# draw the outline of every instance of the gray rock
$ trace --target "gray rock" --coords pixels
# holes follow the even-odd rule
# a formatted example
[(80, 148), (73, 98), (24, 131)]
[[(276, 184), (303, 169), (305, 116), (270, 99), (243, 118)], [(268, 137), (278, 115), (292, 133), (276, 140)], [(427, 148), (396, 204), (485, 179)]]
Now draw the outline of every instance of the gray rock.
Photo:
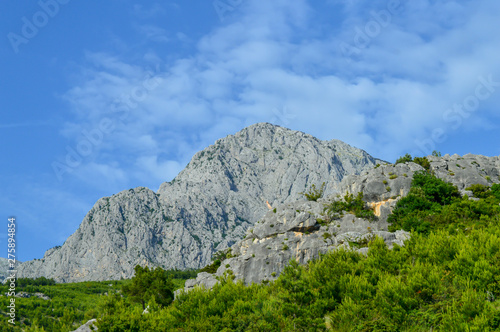
[[(376, 236), (381, 237), (391, 249), (396, 244), (403, 247), (405, 240), (409, 239), (410, 233), (400, 230), (393, 233), (387, 231), (387, 217), (392, 211), (398, 200), (410, 191), (412, 179), (415, 172), (425, 170), (419, 165), (411, 162), (397, 165), (387, 164), (379, 165), (360, 174), (346, 176), (341, 183), (332, 186), (336, 194), (330, 195), (328, 199), (322, 199), (317, 202), (296, 202), (283, 205), (270, 212), (248, 232), (246, 238), (232, 246), (232, 251), (236, 256), (223, 261), (221, 266), (213, 276), (203, 274), (203, 284), (199, 278), (186, 282), (185, 288), (186, 292), (197, 286), (212, 287), (227, 270), (231, 270), (237, 280), (242, 280), (247, 284), (276, 279), (291, 259), (303, 264), (341, 246), (367, 254), (366, 243)], [(454, 184), (463, 192), (471, 196), (472, 192), (464, 190), (471, 185), (499, 183), (500, 158), (469, 155), (462, 157), (449, 155), (442, 157), (428, 157), (431, 165), (430, 169), (436, 176)], [(370, 221), (358, 218), (350, 213), (326, 226), (320, 223), (325, 202), (340, 199), (347, 193), (356, 194), (362, 191), (364, 199), (378, 217), (378, 221)]]
[(318, 186), (326, 182), (325, 195), (335, 193), (335, 187), (346, 175), (359, 173), (381, 162), (363, 151), (337, 140), (321, 141), (309, 135), (265, 123), (251, 126), (235, 134), (219, 140), (215, 144), (196, 154), (188, 165), (173, 181), (162, 184), (157, 194), (146, 188), (131, 189), (99, 200), (86, 216), (77, 231), (68, 238), (62, 246), (48, 250), (42, 259), (30, 261), (20, 265), (18, 276), (34, 278), (44, 276), (60, 282), (74, 282), (90, 280), (108, 280), (132, 277), (135, 264), (183, 269), (203, 267), (209, 263), (214, 252), (231, 246), (243, 237), (248, 229), (269, 210), (268, 205), (274, 207), (304, 198), (299, 193), (306, 191), (313, 184)]
[(405, 240), (409, 238), (409, 233), (402, 231), (392, 233), (387, 231), (387, 223), (362, 219), (346, 213), (342, 218), (331, 221), (328, 225), (319, 222), (325, 219), (323, 212), (326, 200), (321, 200), (317, 202), (303, 201), (285, 204), (266, 214), (262, 220), (256, 223), (255, 227), (247, 232), (246, 238), (236, 243), (232, 248), (232, 257), (223, 261), (215, 274), (200, 273), (196, 279), (188, 280), (185, 285), (185, 292), (199, 285), (209, 289), (218, 282), (217, 278), (222, 277), (229, 269), (237, 280), (243, 280), (246, 284), (259, 283), (276, 279), (292, 259), (301, 264), (305, 263), (339, 247), (346, 247), (366, 254), (368, 242), (377, 236), (381, 237), (391, 249), (394, 244), (402, 246)]
[(16, 260), (14, 267), (11, 267), (10, 264), (9, 259), (5, 258), (0, 258), (0, 282), (4, 283), (5, 281), (6, 283), (6, 278), (10, 277), (11, 275), (10, 269), (11, 270), (16, 270), (19, 265), (21, 262)]
[(90, 332), (99, 330), (95, 327), (94, 323), (98, 320), (94, 319), (91, 319), (93, 320), (89, 320), (88, 322), (81, 326), (76, 330), (72, 331), (73, 332)]
[[(62, 246), (49, 249), (42, 259), (22, 263), (18, 268), (18, 277), (46, 277), (61, 282), (131, 278), (136, 264), (183, 269), (203, 267), (209, 263), (214, 252), (233, 246), (238, 251), (237, 241), (250, 248), (250, 243), (241, 240), (252, 226), (258, 243), (253, 244), (249, 254), (259, 255), (261, 262), (250, 258), (245, 264), (235, 260), (226, 264), (241, 264), (241, 275), (247, 275), (249, 282), (263, 280), (260, 276), (279, 271), (292, 258), (304, 262), (319, 253), (337, 246), (332, 240), (322, 241), (319, 235), (325, 229), (316, 222), (321, 205), (311, 203), (297, 202), (304, 198), (299, 193), (306, 191), (313, 184), (320, 186), (324, 181), (326, 197), (362, 192), (379, 217), (378, 223), (372, 224), (347, 215), (338, 222), (344, 233), (352, 232), (364, 236), (367, 226), (374, 231), (386, 231), (388, 216), (398, 199), (409, 192), (413, 173), (424, 168), (414, 163), (390, 165), (338, 140), (322, 141), (303, 133), (263, 123), (251, 126), (235, 134), (219, 140), (213, 145), (197, 153), (186, 167), (173, 181), (162, 184), (157, 193), (141, 187), (100, 199), (85, 217), (77, 231), (68, 238)], [(439, 177), (456, 185), (462, 192), (470, 185), (499, 183), (500, 158), (469, 155), (462, 156), (429, 157), (431, 169)], [(282, 241), (272, 240), (281, 237), (290, 239), (284, 243), (295, 246), (295, 251), (278, 250)], [(268, 211), (266, 222), (255, 224), (268, 210), (278, 209), (277, 215)], [(211, 285), (210, 277), (204, 276), (200, 283)], [(264, 258), (269, 246), (275, 252), (268, 258)], [(294, 203), (301, 207), (301, 214), (295, 214)], [(263, 261), (267, 266), (259, 271), (255, 270)], [(300, 204), (311, 204), (309, 209)]]

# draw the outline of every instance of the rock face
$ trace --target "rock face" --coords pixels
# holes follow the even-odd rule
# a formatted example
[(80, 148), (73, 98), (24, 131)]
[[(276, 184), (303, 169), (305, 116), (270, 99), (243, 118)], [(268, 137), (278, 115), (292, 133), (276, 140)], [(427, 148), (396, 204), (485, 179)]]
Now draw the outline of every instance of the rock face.
[(336, 193), (336, 185), (347, 175), (360, 173), (382, 162), (373, 158), (364, 151), (350, 146), (338, 140), (321, 141), (309, 135), (264, 123), (251, 126), (235, 134), (219, 140), (215, 144), (196, 154), (188, 165), (173, 181), (162, 184), (157, 193), (145, 188), (132, 189), (99, 200), (86, 216), (77, 231), (68, 238), (62, 246), (48, 250), (42, 259), (20, 264), (18, 276), (35, 278), (42, 276), (61, 282), (131, 278), (135, 264), (183, 269), (202, 267), (209, 263), (214, 252), (231, 246), (243, 237), (248, 229), (271, 208), (303, 198), (299, 193), (305, 191), (313, 184), (319, 186), (325, 181), (325, 195)]
[[(278, 207), (275, 211), (268, 212), (262, 221), (257, 222), (254, 227), (247, 232), (246, 238), (232, 246), (232, 253), (235, 257), (224, 260), (215, 274), (203, 273), (198, 274), (197, 278), (186, 281), (185, 290), (188, 291), (197, 286), (212, 287), (217, 283), (217, 279), (229, 270), (234, 274), (236, 280), (242, 280), (247, 284), (276, 279), (291, 259), (303, 264), (333, 249), (343, 246), (362, 252), (367, 252), (367, 242), (376, 235), (382, 238), (390, 248), (396, 243), (401, 246), (410, 234), (404, 231), (388, 232), (387, 216), (391, 213), (398, 199), (409, 193), (413, 174), (425, 168), (412, 162), (403, 164), (391, 165), (387, 164), (379, 165), (358, 175), (349, 175), (339, 184), (334, 186), (338, 194), (314, 202), (306, 201), (289, 203)], [(465, 194), (465, 188), (473, 184), (489, 185), (500, 182), (500, 158), (469, 155), (463, 157), (447, 155), (443, 157), (428, 157), (431, 164), (430, 168), (438, 177), (454, 184)], [(341, 218), (326, 225), (321, 221), (325, 218), (323, 214), (325, 204), (346, 193), (356, 194), (362, 191), (364, 199), (378, 217), (378, 221), (368, 221), (347, 213)]]
[[(9, 269), (10, 263), (8, 259), (6, 258), (1, 258), (0, 256), (0, 282), (5, 282), (5, 279), (11, 276), (11, 273), (9, 273)], [(14, 270), (18, 267), (21, 262), (16, 260), (15, 267), (13, 268)]]
[(243, 280), (245, 284), (258, 283), (263, 281), (276, 279), (291, 259), (303, 264), (324, 254), (331, 250), (342, 246), (349, 247), (349, 243), (355, 243), (356, 249), (361, 252), (367, 252), (367, 244), (370, 239), (376, 236), (382, 237), (391, 248), (395, 242), (400, 246), (409, 237), (409, 233), (400, 230), (395, 233), (387, 232), (386, 222), (371, 222), (365, 219), (357, 218), (351, 214), (346, 214), (341, 218), (326, 225), (322, 225), (324, 205), (328, 200), (318, 200), (317, 202), (307, 201), (288, 203), (277, 208), (276, 212), (271, 211), (247, 233), (246, 238), (233, 245), (231, 252), (235, 257), (224, 260), (215, 274), (203, 273), (198, 274), (197, 278), (186, 281), (185, 290), (189, 290), (200, 284), (209, 289), (217, 283), (217, 277), (224, 275), (226, 271), (231, 270), (237, 280)]

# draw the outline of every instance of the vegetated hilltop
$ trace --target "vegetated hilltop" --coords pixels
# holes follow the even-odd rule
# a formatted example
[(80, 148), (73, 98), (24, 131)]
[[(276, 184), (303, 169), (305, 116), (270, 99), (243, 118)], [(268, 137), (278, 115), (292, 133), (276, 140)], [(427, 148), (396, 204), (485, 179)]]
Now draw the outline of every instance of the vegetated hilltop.
[(300, 194), (313, 184), (326, 183), (325, 194), (333, 193), (337, 184), (347, 175), (360, 173), (381, 162), (362, 150), (350, 146), (338, 140), (322, 141), (303, 133), (265, 123), (249, 126), (236, 134), (219, 140), (213, 145), (196, 154), (188, 165), (173, 181), (162, 184), (157, 193), (143, 187), (127, 190), (110, 197), (101, 198), (88, 213), (75, 233), (70, 236), (61, 247), (56, 247), (47, 251), (42, 259), (25, 262), (19, 266), (19, 277), (42, 277), (53, 278), (59, 282), (73, 282), (91, 280), (106, 280), (132, 277), (135, 265), (161, 266), (166, 269), (200, 268), (208, 264), (214, 252), (229, 247), (242, 238), (250, 227), (264, 215), (269, 208), (302, 199)]
[[(348, 175), (336, 188), (341, 195), (333, 195), (326, 199), (319, 199), (315, 201), (295, 202), (280, 206), (267, 213), (263, 219), (247, 232), (246, 238), (238, 242), (214, 264), (199, 274), (197, 278), (186, 282), (186, 290), (190, 290), (199, 284), (211, 289), (228, 270), (238, 280), (242, 280), (247, 284), (265, 282), (277, 279), (291, 259), (299, 263), (304, 264), (337, 247), (351, 247), (355, 250), (366, 253), (368, 249), (368, 242), (375, 237), (381, 237), (390, 248), (395, 243), (402, 246), (404, 240), (408, 238), (411, 227), (392, 227), (387, 218), (397, 205), (399, 200), (410, 193), (415, 173), (426, 171), (458, 187), (456, 196), (467, 194), (472, 197), (473, 192), (465, 190), (472, 185), (486, 186), (500, 182), (500, 158), (469, 155), (463, 156), (447, 156), (441, 157), (430, 156), (416, 159), (420, 164), (412, 162), (379, 165), (358, 175)], [(446, 187), (442, 192), (437, 190), (436, 195), (444, 195)], [(415, 227), (423, 227), (417, 220)], [(427, 204), (429, 210), (433, 204)], [(393, 216), (389, 221), (395, 221)]]

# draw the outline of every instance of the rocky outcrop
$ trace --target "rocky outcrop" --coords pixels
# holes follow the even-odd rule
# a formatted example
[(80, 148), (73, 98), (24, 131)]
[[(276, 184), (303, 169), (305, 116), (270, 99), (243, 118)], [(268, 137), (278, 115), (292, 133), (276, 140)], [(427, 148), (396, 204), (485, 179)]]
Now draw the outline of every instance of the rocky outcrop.
[[(185, 285), (186, 292), (197, 286), (212, 287), (217, 283), (217, 278), (223, 275), (229, 270), (234, 274), (236, 280), (242, 280), (247, 284), (256, 283), (276, 279), (291, 259), (303, 264), (317, 258), (322, 254), (340, 247), (346, 247), (366, 254), (368, 242), (376, 236), (382, 237), (390, 249), (395, 243), (401, 246), (410, 234), (404, 231), (388, 232), (387, 216), (391, 213), (398, 200), (410, 191), (412, 179), (415, 172), (425, 170), (422, 166), (411, 162), (397, 165), (389, 164), (377, 165), (359, 175), (347, 175), (342, 182), (334, 186), (338, 194), (313, 202), (296, 202), (283, 205), (270, 212), (247, 233), (246, 238), (232, 246), (232, 253), (235, 257), (224, 260), (215, 274), (200, 273), (196, 279), (188, 280)], [(443, 157), (428, 157), (431, 169), (438, 177), (454, 184), (464, 193), (467, 187), (474, 184), (490, 185), (499, 182), (500, 158), (469, 155), (463, 157), (447, 155)], [(356, 194), (362, 192), (367, 205), (372, 208), (378, 219), (374, 221), (357, 218), (351, 214), (346, 214), (341, 218), (325, 224), (324, 208), (326, 203), (340, 198), (347, 193)]]
[(186, 281), (185, 290), (189, 290), (199, 285), (210, 288), (217, 283), (217, 279), (229, 270), (234, 274), (236, 280), (243, 280), (246, 284), (259, 283), (263, 281), (276, 279), (284, 269), (291, 259), (301, 264), (305, 263), (339, 247), (351, 248), (360, 252), (366, 253), (368, 249), (368, 242), (376, 236), (383, 238), (390, 248), (395, 244), (404, 245), (404, 241), (409, 237), (409, 233), (402, 231), (392, 233), (387, 231), (386, 223), (358, 218), (351, 214), (345, 214), (342, 218), (325, 223), (324, 207), (328, 200), (318, 200), (317, 202), (307, 201), (291, 203), (277, 207), (276, 212), (271, 211), (248, 232), (246, 238), (240, 241), (232, 247), (231, 254), (235, 256), (224, 260), (215, 274), (200, 273), (196, 279)]
[(447, 155), (440, 157), (428, 156), (431, 163), (431, 170), (440, 178), (457, 186), (460, 191), (464, 192), (466, 188), (474, 184), (480, 184), (490, 186), (494, 183), (500, 183), (500, 157), (485, 157), (485, 156), (469, 154), (462, 156), (456, 154), (451, 156)]
[[(391, 165), (372, 157), (364, 151), (336, 140), (322, 141), (303, 133), (263, 123), (251, 126), (235, 134), (219, 140), (215, 144), (196, 154), (188, 165), (173, 181), (162, 184), (157, 194), (146, 188), (135, 188), (99, 200), (86, 216), (77, 231), (68, 238), (62, 246), (49, 249), (42, 258), (21, 264), (18, 268), (18, 277), (46, 277), (61, 282), (131, 278), (135, 264), (183, 269), (203, 267), (209, 263), (213, 252), (233, 246), (239, 248), (237, 243), (266, 212), (287, 204), (293, 204), (304, 198), (300, 194), (314, 184), (318, 186), (325, 182), (325, 196), (361, 192), (379, 217), (377, 231), (384, 232), (387, 228), (386, 218), (398, 199), (408, 193), (413, 173), (424, 168), (414, 163)], [(464, 193), (468, 186), (478, 183), (486, 185), (499, 182), (500, 158), (496, 157), (447, 155), (443, 157), (429, 157), (431, 168), (437, 176), (453, 183)], [(278, 266), (292, 257), (296, 259), (301, 255), (306, 259), (336, 246), (337, 242), (328, 245), (309, 236), (303, 236), (304, 243), (289, 243), (301, 247), (311, 247), (311, 241), (321, 246), (314, 250), (294, 252), (274, 258)], [(292, 232), (308, 235), (325, 231), (322, 226), (317, 230), (286, 230), (284, 225), (283, 233)], [(266, 243), (266, 247), (278, 248), (282, 241), (277, 241)], [(355, 220), (355, 224), (363, 223)]]
[(314, 184), (319, 186), (325, 181), (325, 194), (335, 193), (335, 186), (347, 175), (360, 173), (382, 162), (372, 157), (364, 151), (350, 146), (340, 141), (321, 141), (307, 134), (264, 123), (251, 126), (234, 135), (218, 140), (215, 144), (196, 154), (188, 165), (173, 181), (162, 184), (157, 193), (145, 188), (132, 189), (99, 200), (86, 216), (77, 231), (68, 238), (62, 246), (48, 250), (42, 259), (26, 262), (19, 267), (18, 277), (48, 277), (60, 282), (130, 278), (136, 264), (182, 269), (202, 267), (209, 263), (213, 252), (231, 246), (243, 237), (248, 229), (269, 210), (268, 204), (273, 207), (303, 199), (300, 194)]

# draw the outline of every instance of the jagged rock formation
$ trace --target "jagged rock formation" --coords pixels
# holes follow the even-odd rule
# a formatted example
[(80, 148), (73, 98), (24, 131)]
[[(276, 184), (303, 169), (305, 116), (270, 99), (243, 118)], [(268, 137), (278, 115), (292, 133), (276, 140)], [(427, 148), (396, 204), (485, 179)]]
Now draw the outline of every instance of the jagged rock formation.
[[(403, 241), (409, 237), (409, 233), (402, 231), (388, 232), (387, 216), (391, 213), (398, 199), (409, 193), (413, 174), (425, 169), (421, 166), (411, 162), (403, 164), (392, 165), (388, 164), (379, 165), (359, 175), (349, 175), (335, 187), (339, 194), (313, 202), (305, 201), (285, 204), (270, 212), (248, 232), (246, 238), (232, 246), (232, 257), (223, 261), (215, 274), (199, 273), (196, 279), (187, 280), (185, 287), (187, 291), (199, 285), (210, 288), (217, 283), (217, 279), (229, 270), (234, 274), (236, 280), (242, 280), (247, 284), (276, 279), (291, 259), (303, 264), (331, 250), (342, 246), (363, 252), (367, 251), (366, 243), (374, 236), (380, 236), (390, 248), (395, 243), (403, 246)], [(500, 158), (469, 155), (463, 157), (447, 155), (443, 157), (428, 157), (431, 170), (439, 177), (454, 184), (464, 193), (471, 194), (464, 189), (473, 184), (489, 185), (500, 182)], [(324, 218), (324, 207), (327, 202), (340, 198), (340, 193), (361, 193), (378, 217), (378, 221), (370, 221), (347, 214), (327, 225), (321, 222)]]
[(146, 188), (131, 189), (99, 200), (86, 216), (77, 231), (67, 239), (63, 246), (49, 249), (42, 259), (26, 262), (19, 267), (19, 277), (49, 277), (61, 282), (131, 278), (135, 264), (184, 269), (202, 267), (209, 263), (214, 252), (232, 245), (243, 237), (246, 231), (269, 210), (266, 202), (273, 207), (302, 199), (300, 194), (313, 184), (326, 183), (325, 194), (335, 193), (335, 187), (347, 174), (358, 174), (382, 162), (373, 158), (365, 152), (337, 140), (321, 141), (307, 134), (268, 124), (256, 124), (218, 141), (213, 145), (196, 154), (184, 170), (171, 182), (162, 184), (157, 194)]
[(200, 284), (209, 289), (217, 282), (217, 278), (229, 270), (234, 274), (236, 280), (243, 280), (246, 284), (259, 283), (263, 281), (276, 279), (291, 259), (303, 264), (324, 254), (331, 250), (342, 246), (349, 247), (349, 243), (354, 243), (361, 248), (354, 249), (363, 252), (367, 252), (367, 244), (372, 237), (381, 236), (391, 248), (395, 242), (401, 246), (410, 234), (401, 230), (394, 233), (387, 232), (384, 222), (373, 222), (347, 214), (341, 218), (326, 225), (322, 224), (324, 205), (327, 200), (318, 200), (317, 202), (307, 201), (291, 203), (281, 206), (274, 211), (268, 212), (262, 221), (258, 222), (247, 234), (246, 238), (234, 245), (231, 252), (234, 257), (224, 260), (214, 275), (204, 272), (200, 273), (197, 278), (186, 281), (185, 289), (189, 290)]

